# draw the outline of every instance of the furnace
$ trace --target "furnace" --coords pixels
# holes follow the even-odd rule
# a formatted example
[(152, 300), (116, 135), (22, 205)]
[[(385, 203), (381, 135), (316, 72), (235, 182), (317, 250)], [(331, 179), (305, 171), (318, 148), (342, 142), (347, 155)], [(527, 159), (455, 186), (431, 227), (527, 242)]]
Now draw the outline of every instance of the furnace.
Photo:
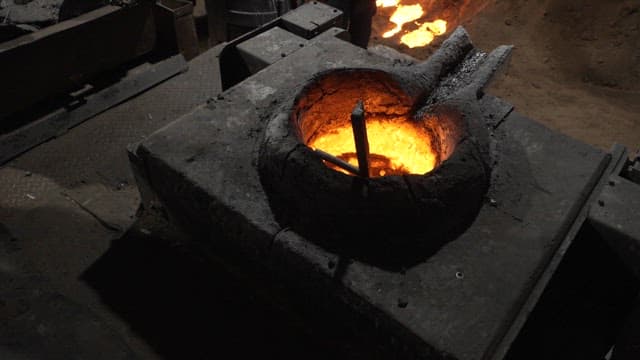
[[(174, 221), (190, 232), (198, 248), (237, 271), (254, 278), (269, 293), (277, 294), (314, 319), (354, 326), (362, 336), (372, 336), (371, 345), (393, 349), (395, 357), (435, 359), (500, 359), (509, 347), (586, 216), (586, 208), (621, 155), (607, 153), (552, 131), (514, 111), (511, 105), (483, 91), (498, 69), (507, 61), (512, 48), (504, 45), (487, 54), (474, 47), (465, 31), (459, 27), (427, 62), (411, 65), (374, 55), (332, 35), (340, 32), (328, 30), (157, 132), (131, 149), (130, 156), (145, 203), (161, 203)], [(351, 117), (366, 119), (370, 168), (364, 174), (355, 143), (337, 149), (323, 143), (323, 136), (349, 136)], [(377, 145), (377, 125), (390, 137), (403, 128), (419, 139), (408, 141), (428, 164), (412, 169), (412, 160)], [(343, 165), (335, 167), (335, 158), (351, 166), (351, 172)]]
[[(467, 79), (438, 98), (432, 96), (440, 83), (440, 73), (455, 73), (456, 67), (465, 62), (469, 73), (481, 70), (491, 74), (505, 61), (511, 51), (511, 47), (501, 47), (489, 56), (474, 51), (464, 30), (458, 29), (430, 60), (406, 69), (337, 69), (317, 74), (294, 99), (292, 104), (285, 102), (284, 108), (268, 122), (259, 158), (260, 174), (273, 211), (281, 226), (290, 227), (316, 241), (334, 246), (355, 256), (372, 256), (384, 262), (402, 266), (403, 258), (431, 253), (465, 229), (477, 212), (489, 185), (492, 161), (489, 146), (489, 132), (477, 103), (477, 96), (488, 80), (485, 75)], [(353, 108), (357, 103), (366, 127), (363, 131), (365, 154), (357, 150), (357, 135), (354, 141)], [(367, 166), (363, 173), (355, 167)]]

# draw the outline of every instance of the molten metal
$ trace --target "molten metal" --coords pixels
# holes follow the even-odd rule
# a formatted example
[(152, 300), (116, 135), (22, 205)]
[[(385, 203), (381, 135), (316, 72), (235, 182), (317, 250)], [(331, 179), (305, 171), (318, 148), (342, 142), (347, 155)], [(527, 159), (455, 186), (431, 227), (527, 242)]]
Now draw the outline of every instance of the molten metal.
[(401, 42), (408, 46), (410, 48), (426, 46), (433, 41), (435, 37), (441, 35), (445, 33), (447, 28), (447, 22), (444, 20), (437, 20), (433, 22), (427, 22), (423, 24), (416, 30), (410, 32), (406, 34), (401, 37)]
[[(430, 137), (426, 129), (419, 125), (408, 121), (394, 121), (367, 117), (366, 123), (370, 153), (370, 173), (372, 177), (391, 175), (414, 174), (424, 174), (432, 170), (436, 164), (437, 156), (431, 145)], [(343, 126), (328, 130), (317, 135), (310, 139), (308, 145), (315, 149), (320, 149), (337, 157), (355, 166), (358, 165), (356, 150), (352, 129), (348, 122)], [(328, 164), (330, 168), (347, 173), (338, 167)]]
[(397, 5), (396, 9), (389, 19), (390, 22), (396, 24), (395, 28), (391, 30), (384, 33), (382, 38), (388, 38), (393, 36), (402, 30), (404, 24), (418, 19), (424, 15), (424, 12), (421, 5), (417, 4), (413, 5)]
[[(401, 32), (404, 25), (408, 23), (419, 19), (425, 16), (425, 12), (420, 4), (408, 5), (404, 5), (400, 4), (400, 0), (377, 0), (376, 5), (381, 8), (395, 6), (396, 9), (388, 20), (396, 26), (394, 28), (382, 34), (382, 38), (390, 38)], [(446, 33), (447, 27), (447, 21), (440, 19), (431, 22), (427, 22), (422, 24), (416, 23), (419, 27), (418, 29), (406, 32), (400, 37), (400, 42), (406, 45), (410, 48), (426, 46), (430, 43), (437, 37)]]
[(397, 6), (399, 2), (399, 0), (376, 0), (376, 6), (384, 8), (385, 7)]

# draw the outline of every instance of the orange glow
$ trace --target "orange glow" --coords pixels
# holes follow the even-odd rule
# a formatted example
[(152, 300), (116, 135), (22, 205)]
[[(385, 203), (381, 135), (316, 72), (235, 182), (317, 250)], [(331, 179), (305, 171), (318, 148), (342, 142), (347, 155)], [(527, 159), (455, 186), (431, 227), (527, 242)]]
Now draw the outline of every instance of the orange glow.
[(399, 0), (376, 0), (376, 6), (379, 7), (386, 7), (397, 6), (399, 2)]
[[(426, 16), (425, 12), (420, 4), (408, 5), (402, 5), (400, 0), (377, 0), (376, 5), (381, 8), (395, 6), (396, 8), (388, 20), (396, 26), (394, 28), (382, 34), (382, 38), (390, 38), (401, 32), (405, 24), (412, 22)], [(400, 38), (399, 42), (404, 44), (410, 48), (421, 47), (429, 44), (438, 36), (445, 34), (447, 30), (447, 21), (440, 19), (430, 22), (426, 22), (422, 24), (417, 24), (420, 28), (410, 31), (405, 31)]]
[(397, 25), (393, 29), (388, 31), (383, 34), (383, 38), (388, 38), (393, 36), (402, 30), (403, 25), (409, 22), (414, 21), (425, 15), (421, 5), (416, 4), (414, 5), (397, 5), (396, 9), (389, 19), (389, 21)]
[[(389, 175), (412, 174), (424, 174), (432, 170), (436, 166), (437, 157), (431, 145), (430, 137), (425, 129), (417, 124), (398, 118), (391, 120), (366, 118), (366, 122), (370, 153), (370, 162), (371, 176), (375, 177)], [(308, 145), (313, 148), (322, 150), (344, 160), (357, 167), (356, 148), (350, 123), (346, 125), (323, 132), (310, 139)], [(339, 171), (346, 172), (328, 163), (327, 166)]]
[(447, 28), (447, 22), (443, 20), (437, 20), (433, 22), (428, 22), (423, 24), (417, 29), (413, 31), (409, 32), (405, 34), (401, 37), (401, 42), (411, 48), (426, 46), (433, 41), (435, 37), (441, 35), (445, 33)]

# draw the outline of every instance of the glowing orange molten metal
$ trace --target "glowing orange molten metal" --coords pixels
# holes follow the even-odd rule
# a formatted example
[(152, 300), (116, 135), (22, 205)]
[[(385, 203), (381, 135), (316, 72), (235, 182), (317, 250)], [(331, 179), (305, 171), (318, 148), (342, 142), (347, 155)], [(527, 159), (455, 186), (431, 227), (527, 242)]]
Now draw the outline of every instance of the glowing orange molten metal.
[(399, 0), (376, 0), (376, 6), (379, 7), (386, 7), (397, 6), (399, 2)]
[(401, 38), (401, 42), (408, 46), (410, 48), (426, 46), (433, 41), (435, 37), (443, 34), (446, 32), (447, 22), (443, 20), (437, 20), (433, 22), (428, 22), (421, 25), (418, 29), (405, 34)]
[[(424, 174), (432, 170), (436, 166), (437, 157), (431, 145), (430, 137), (424, 128), (408, 121), (393, 121), (381, 119), (367, 118), (366, 122), (370, 153), (370, 161), (371, 177), (390, 175), (413, 174)], [(323, 150), (357, 167), (356, 148), (350, 123), (319, 134), (309, 140), (308, 145), (313, 148)], [(341, 169), (327, 164), (334, 169), (347, 173)]]
[[(407, 94), (398, 82), (386, 72), (368, 69), (341, 69), (317, 77), (296, 103), (292, 118), (293, 123), (297, 126), (301, 140), (312, 149), (327, 153), (330, 158), (319, 156), (326, 166), (337, 171), (358, 173), (358, 156), (354, 137), (361, 138), (358, 125), (354, 134), (352, 123), (361, 123), (363, 111), (369, 148), (368, 165), (369, 177), (410, 174), (426, 174), (441, 162), (441, 142), (433, 126), (433, 118), (414, 118), (413, 107), (415, 99)], [(349, 163), (353, 168), (345, 170), (344, 162)], [(361, 148), (360, 156), (364, 155)]]
[(424, 12), (420, 4), (416, 4), (414, 5), (397, 5), (396, 9), (389, 19), (390, 23), (391, 22), (397, 25), (391, 30), (384, 33), (382, 38), (388, 38), (393, 36), (402, 30), (402, 26), (406, 23), (416, 20), (423, 16)]
[[(400, 4), (400, 0), (376, 0), (376, 6), (382, 8), (395, 6), (396, 8), (388, 20), (396, 26), (394, 28), (382, 34), (382, 38), (390, 38), (402, 31), (404, 25), (419, 19), (425, 16), (425, 12), (420, 4), (406, 5)], [(447, 27), (447, 21), (440, 19), (430, 22), (426, 22), (422, 24), (416, 23), (420, 27), (412, 31), (407, 31), (400, 37), (400, 42), (411, 48), (425, 46), (432, 42), (436, 37), (446, 33)]]

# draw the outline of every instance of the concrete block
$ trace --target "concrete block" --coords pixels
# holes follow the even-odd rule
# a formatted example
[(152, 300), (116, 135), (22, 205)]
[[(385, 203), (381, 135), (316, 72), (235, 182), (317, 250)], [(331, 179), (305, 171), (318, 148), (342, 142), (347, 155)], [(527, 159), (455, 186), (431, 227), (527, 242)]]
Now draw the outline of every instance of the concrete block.
[(282, 16), (283, 27), (288, 30), (306, 39), (310, 39), (330, 28), (342, 25), (343, 21), (343, 15), (342, 11), (322, 3), (316, 1), (312, 1), (301, 6)]
[(300, 49), (308, 44), (307, 40), (298, 36), (279, 27), (275, 27), (237, 45), (238, 52), (246, 63), (251, 73), (255, 73)]

